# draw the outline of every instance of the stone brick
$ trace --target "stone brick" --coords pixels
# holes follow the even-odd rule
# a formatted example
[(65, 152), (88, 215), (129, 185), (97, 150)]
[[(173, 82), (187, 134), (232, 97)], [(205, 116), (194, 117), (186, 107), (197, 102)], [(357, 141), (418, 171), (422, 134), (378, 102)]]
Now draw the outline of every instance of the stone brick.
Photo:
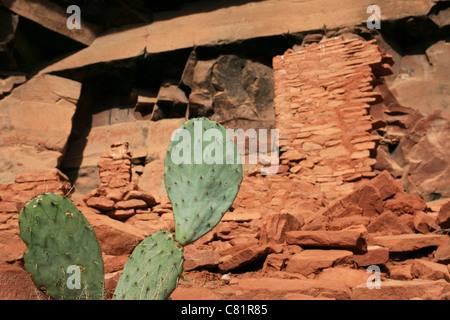
[(340, 248), (359, 252), (363, 252), (367, 250), (366, 238), (367, 234), (367, 230), (363, 227), (353, 227), (346, 230), (336, 231), (324, 231), (320, 230), (316, 231), (290, 231), (286, 232), (286, 242), (289, 244), (294, 244), (302, 247), (335, 248)]
[(408, 300), (416, 298), (430, 300), (439, 300), (444, 298), (450, 293), (450, 284), (444, 280), (440, 280), (436, 281), (415, 279), (415, 280), (406, 281), (392, 280), (381, 281), (381, 289), (369, 289), (365, 283), (359, 285), (353, 288), (352, 289), (351, 300)]
[(448, 238), (448, 236), (444, 235), (429, 234), (425, 235), (421, 234), (404, 234), (400, 235), (393, 235), (373, 237), (374, 244), (388, 248), (392, 252), (405, 252), (417, 250), (427, 247), (434, 246), (438, 247), (445, 242)]
[(379, 246), (368, 246), (367, 248), (367, 252), (363, 254), (358, 255), (358, 254), (353, 255), (353, 260), (357, 265), (361, 267), (365, 267), (371, 265), (375, 265), (384, 264), (388, 261), (389, 257), (389, 250), (386, 248)]
[(320, 270), (334, 266), (345, 261), (353, 255), (352, 251), (342, 250), (326, 250), (312, 249), (310, 250), (305, 250), (292, 256), (288, 262), (286, 267), (286, 271), (289, 272), (299, 273), (305, 276), (307, 276)]

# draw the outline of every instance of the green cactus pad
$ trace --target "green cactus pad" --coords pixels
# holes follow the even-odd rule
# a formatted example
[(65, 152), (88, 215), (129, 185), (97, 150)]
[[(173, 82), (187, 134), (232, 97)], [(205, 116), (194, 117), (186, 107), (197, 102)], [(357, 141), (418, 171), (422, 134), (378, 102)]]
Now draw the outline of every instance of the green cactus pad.
[(211, 230), (216, 226), (232, 204), (239, 190), (242, 179), (242, 167), (238, 150), (236, 145), (227, 131), (222, 125), (204, 118), (195, 118), (184, 123), (174, 134), (170, 143), (165, 160), (165, 182), (166, 190), (174, 212), (176, 238), (183, 246), (193, 242)]
[(24, 256), (25, 268), (32, 278), (37, 287), (44, 290), (48, 295), (55, 299), (73, 300), (78, 299), (102, 299), (104, 295), (104, 271), (101, 250), (94, 231), (86, 219), (70, 199), (53, 193), (47, 193), (35, 197), (26, 204), (19, 214), (19, 224), (20, 234), (27, 246), (27, 250)]
[(176, 287), (183, 268), (183, 250), (174, 240), (173, 235), (169, 232), (163, 231), (159, 231), (144, 239), (134, 250), (124, 268), (114, 293), (113, 300), (163, 300), (167, 299)]

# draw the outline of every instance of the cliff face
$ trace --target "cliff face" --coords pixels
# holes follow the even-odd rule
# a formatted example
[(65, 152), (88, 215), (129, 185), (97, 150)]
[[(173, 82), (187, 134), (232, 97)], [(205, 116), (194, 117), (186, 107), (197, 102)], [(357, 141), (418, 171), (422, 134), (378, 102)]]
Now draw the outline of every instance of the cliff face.
[[(367, 29), (369, 1), (353, 0), (337, 1), (153, 1), (151, 6), (144, 1), (75, 1), (81, 10), (81, 30), (66, 27), (68, 0), (44, 1), (0, 0), (0, 244), (5, 250), (0, 263), (20, 265), (24, 250), (16, 225), (20, 205), (41, 192), (55, 191), (71, 196), (93, 224), (107, 258), (111, 280), (121, 269), (121, 261), (144, 236), (160, 229), (173, 229), (172, 211), (164, 187), (164, 157), (173, 131), (189, 118), (206, 116), (231, 129), (279, 131), (279, 165), (274, 175), (263, 176), (264, 164), (245, 162), (246, 177), (235, 203), (212, 237), (187, 251), (190, 271), (209, 269), (221, 289), (206, 293), (222, 298), (247, 298), (255, 284), (245, 278), (224, 290), (217, 274), (248, 269), (274, 273), (261, 286), (258, 296), (265, 298), (268, 291), (280, 298), (311, 296), (310, 286), (320, 286), (325, 298), (364, 298), (366, 293), (358, 286), (368, 264), (383, 264), (386, 279), (418, 279), (434, 282), (417, 284), (418, 295), (439, 292), (431, 298), (445, 299), (447, 287), (437, 280), (449, 278), (440, 266), (448, 264), (448, 237), (442, 229), (448, 228), (448, 200), (450, 196), (450, 128), (449, 97), (450, 49), (450, 1), (379, 1), (382, 29)], [(352, 283), (336, 287), (320, 282), (313, 284), (302, 280), (327, 280), (339, 274)], [(270, 282), (285, 271), (300, 276), (278, 289)], [(392, 282), (385, 284), (394, 292), (407, 293), (409, 287)], [(116, 146), (127, 146), (123, 158), (114, 158)], [(403, 242), (420, 243), (418, 247), (403, 247)], [(254, 151), (248, 148), (244, 150), (247, 161)], [(108, 185), (118, 177), (124, 185)], [(304, 259), (318, 264), (305, 268)], [(290, 286), (302, 288), (300, 293), (289, 290)], [(359, 268), (347, 270), (352, 260)], [(183, 285), (177, 298), (184, 298)]]

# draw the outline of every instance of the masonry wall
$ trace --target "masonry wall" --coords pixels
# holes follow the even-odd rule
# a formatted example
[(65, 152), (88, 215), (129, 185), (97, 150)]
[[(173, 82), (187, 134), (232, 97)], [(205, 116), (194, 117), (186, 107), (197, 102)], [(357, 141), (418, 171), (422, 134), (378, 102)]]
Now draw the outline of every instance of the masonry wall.
[(368, 111), (370, 105), (377, 102), (382, 97), (372, 89), (383, 74), (389, 74), (393, 59), (379, 48), (374, 41), (365, 41), (358, 39), (348, 39), (334, 38), (304, 47), (297, 51), (289, 50), (282, 56), (277, 56), (273, 59), (275, 90), (276, 125), (280, 133), (280, 158), (286, 172), (290, 177), (308, 181), (320, 186), (327, 198), (335, 198), (351, 192), (358, 183), (376, 176), (373, 167), (376, 162), (374, 152), (379, 136), (371, 133), (373, 129), (373, 120)]

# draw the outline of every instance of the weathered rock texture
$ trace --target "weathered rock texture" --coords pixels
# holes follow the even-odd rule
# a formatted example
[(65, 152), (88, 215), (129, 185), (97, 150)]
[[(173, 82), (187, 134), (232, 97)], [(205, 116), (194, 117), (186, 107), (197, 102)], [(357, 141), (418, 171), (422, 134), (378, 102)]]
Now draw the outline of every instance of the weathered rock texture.
[(60, 163), (62, 156), (66, 149), (68, 139), (72, 126), (72, 116), (74, 115), (81, 88), (81, 83), (52, 75), (44, 75), (35, 77), (14, 90), (11, 94), (0, 101), (0, 164), (2, 168), (0, 175), (0, 183), (13, 183), (16, 175), (23, 171), (42, 170), (56, 168)]
[(25, 172), (17, 175), (15, 179), (15, 183), (9, 184), (0, 184), (0, 213), (7, 214), (15, 214), (19, 213), (23, 205), (32, 198), (42, 193), (52, 192), (63, 195), (68, 195), (71, 189), (71, 186), (66, 175), (57, 169), (44, 170)]
[[(431, 113), (446, 108), (448, 63), (448, 1), (378, 1), (383, 18), (381, 30), (366, 30), (368, 0), (330, 0), (236, 2), (222, 1), (193, 3), (190, 11), (155, 13), (140, 1), (111, 1), (103, 12), (97, 0), (79, 1), (86, 22), (97, 20), (100, 26), (125, 26), (95, 37), (95, 26), (85, 25), (84, 34), (57, 29), (65, 36), (51, 32), (66, 22), (62, 10), (69, 0), (1, 1), (0, 19), (0, 299), (45, 299), (23, 269), (23, 255), (27, 247), (20, 239), (17, 218), (21, 205), (39, 193), (52, 191), (71, 196), (97, 233), (104, 259), (107, 298), (111, 297), (123, 267), (135, 247), (147, 236), (159, 230), (175, 231), (172, 207), (165, 194), (163, 161), (171, 135), (187, 117), (206, 115), (232, 127), (280, 129), (281, 162), (276, 175), (261, 176), (261, 167), (252, 168), (244, 178), (237, 199), (214, 230), (186, 248), (184, 279), (173, 294), (172, 299), (450, 299), (449, 268), (450, 256), (449, 221), (448, 118), (445, 112)], [(380, 289), (369, 289), (370, 266), (379, 266)], [(79, 50), (54, 62), (49, 60), (73, 50)], [(130, 22), (146, 22), (139, 26), (126, 26)], [(77, 193), (72, 195), (68, 175)]]

